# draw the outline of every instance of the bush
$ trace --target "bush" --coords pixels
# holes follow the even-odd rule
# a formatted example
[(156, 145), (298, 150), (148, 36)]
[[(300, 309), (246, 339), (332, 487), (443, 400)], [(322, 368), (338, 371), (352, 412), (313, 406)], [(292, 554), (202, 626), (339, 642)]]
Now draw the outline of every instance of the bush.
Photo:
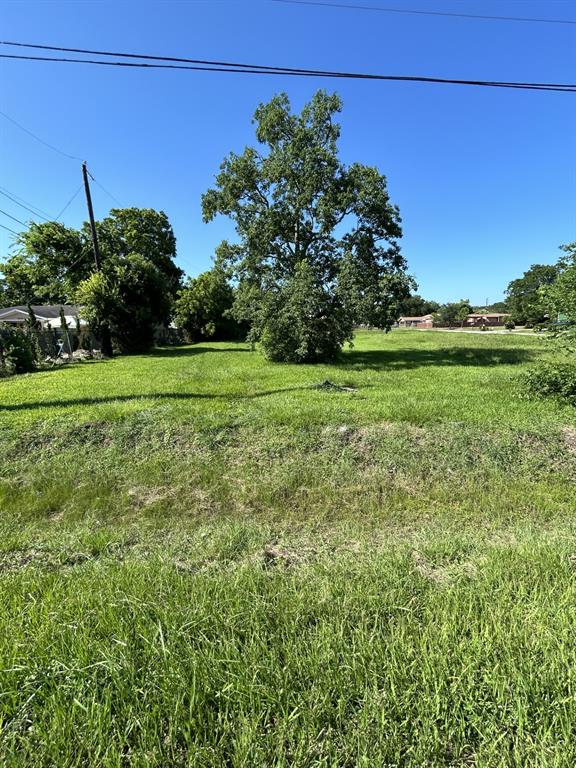
[(241, 338), (246, 336), (247, 328), (243, 327), (232, 318), (230, 312), (234, 302), (234, 291), (227, 281), (223, 272), (217, 269), (213, 269), (199, 275), (195, 278), (191, 278), (181, 291), (175, 305), (175, 318), (177, 326), (184, 331), (187, 341), (195, 342), (207, 339), (216, 340), (228, 340)]
[(513, 320), (507, 320), (505, 324), (505, 328), (508, 330), (514, 330), (516, 326)]
[(542, 397), (556, 397), (576, 404), (576, 365), (569, 363), (543, 363), (527, 371), (524, 375), (524, 385), (528, 395)]
[(8, 327), (6, 328), (0, 328), (0, 372), (8, 374), (13, 374), (26, 373), (35, 370), (36, 359), (35, 350), (29, 336), (22, 330)]
[[(263, 300), (261, 306), (261, 318), (258, 323), (261, 347), (268, 360), (298, 363), (311, 363), (336, 360), (344, 341), (351, 341), (353, 328), (352, 318), (343, 305), (333, 298), (317, 280), (312, 269), (304, 262), (296, 267), (294, 275), (282, 290), (275, 293), (270, 292)], [(254, 335), (249, 340), (257, 340)]]

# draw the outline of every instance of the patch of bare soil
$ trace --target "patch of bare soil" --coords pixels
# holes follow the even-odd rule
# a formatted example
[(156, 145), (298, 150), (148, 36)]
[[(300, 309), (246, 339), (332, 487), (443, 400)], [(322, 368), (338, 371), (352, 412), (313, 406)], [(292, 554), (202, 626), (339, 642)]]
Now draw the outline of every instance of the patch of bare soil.
[(412, 557), (416, 570), (422, 577), (439, 585), (445, 585), (450, 583), (459, 577), (474, 578), (477, 574), (477, 565), (471, 561), (461, 561), (456, 564), (451, 564), (444, 566), (437, 565), (430, 563), (422, 553), (417, 550), (412, 550)]
[(302, 563), (303, 559), (301, 555), (294, 551), (280, 546), (276, 544), (270, 544), (265, 547), (262, 556), (262, 560), (264, 568), (274, 568), (279, 567), (284, 568), (288, 568), (296, 566)]
[(561, 429), (565, 444), (571, 452), (576, 453), (576, 428), (572, 426), (565, 426)]

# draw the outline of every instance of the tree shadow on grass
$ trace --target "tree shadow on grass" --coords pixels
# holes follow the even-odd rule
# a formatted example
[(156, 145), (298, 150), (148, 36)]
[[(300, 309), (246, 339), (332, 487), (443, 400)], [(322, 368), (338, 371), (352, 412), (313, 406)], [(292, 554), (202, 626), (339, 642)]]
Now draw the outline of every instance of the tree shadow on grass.
[(352, 350), (343, 352), (336, 365), (341, 368), (346, 369), (393, 370), (412, 369), (429, 366), (482, 366), (515, 365), (531, 361), (534, 357), (534, 351), (520, 348), (510, 349), (496, 347), (491, 348), (447, 347), (436, 349), (415, 349), (411, 348), (390, 350)]
[(227, 353), (248, 352), (252, 351), (247, 347), (238, 346), (236, 347), (211, 347), (200, 345), (195, 345), (191, 346), (181, 347), (157, 348), (145, 355), (146, 357), (159, 358), (176, 358), (189, 357), (204, 353)]
[(225, 393), (221, 394), (209, 393), (163, 392), (155, 392), (136, 394), (100, 396), (61, 399), (57, 400), (31, 401), (19, 403), (0, 404), (0, 413), (7, 412), (55, 407), (85, 406), (145, 400), (223, 400), (238, 401), (255, 399), (276, 394), (315, 389), (318, 385), (304, 385), (304, 386), (281, 388), (245, 394)]

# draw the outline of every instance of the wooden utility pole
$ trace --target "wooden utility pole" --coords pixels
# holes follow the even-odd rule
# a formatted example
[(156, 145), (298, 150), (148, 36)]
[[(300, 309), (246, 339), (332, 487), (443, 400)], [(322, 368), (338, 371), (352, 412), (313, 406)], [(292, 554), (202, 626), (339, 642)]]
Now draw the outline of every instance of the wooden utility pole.
[(96, 271), (100, 271), (101, 267), (101, 262), (93, 209), (90, 189), (88, 179), (88, 174), (85, 160), (82, 164), (82, 171), (89, 218), (93, 247), (94, 256)]
[[(82, 164), (82, 172), (88, 211), (94, 256), (95, 266), (97, 272), (101, 271), (101, 260), (95, 223), (90, 189), (88, 179), (88, 173), (85, 160)], [(113, 353), (109, 326), (105, 321), (101, 329), (101, 350), (102, 354), (111, 358)]]

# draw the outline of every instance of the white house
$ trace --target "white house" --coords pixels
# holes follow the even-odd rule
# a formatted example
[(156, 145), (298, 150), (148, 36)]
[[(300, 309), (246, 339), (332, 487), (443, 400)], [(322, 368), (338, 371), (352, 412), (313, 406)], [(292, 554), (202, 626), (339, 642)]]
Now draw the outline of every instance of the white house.
[[(55, 328), (60, 328), (60, 310), (63, 309), (65, 318), (69, 328), (74, 328), (80, 312), (80, 307), (71, 305), (32, 305), (32, 309), (40, 326), (43, 330), (50, 327)], [(28, 307), (24, 305), (19, 305), (0, 309), (0, 324), (5, 323), (16, 326), (21, 326), (25, 325), (29, 317)], [(80, 325), (85, 326), (86, 322), (80, 318)]]

